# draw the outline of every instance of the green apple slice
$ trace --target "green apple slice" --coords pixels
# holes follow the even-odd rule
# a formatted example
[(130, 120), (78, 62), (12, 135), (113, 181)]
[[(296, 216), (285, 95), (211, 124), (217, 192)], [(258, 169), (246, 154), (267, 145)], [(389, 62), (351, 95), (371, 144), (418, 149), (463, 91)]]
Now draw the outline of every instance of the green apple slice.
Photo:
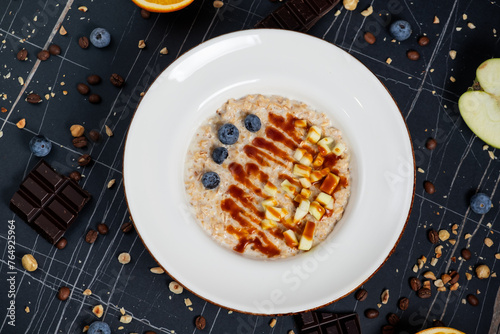
[(458, 104), (460, 112), (465, 122), (474, 133), (485, 142), (493, 147), (500, 148), (500, 59), (489, 59), (479, 66), (476, 73), (476, 78), (482, 90), (470, 91), (465, 92), (460, 98)]

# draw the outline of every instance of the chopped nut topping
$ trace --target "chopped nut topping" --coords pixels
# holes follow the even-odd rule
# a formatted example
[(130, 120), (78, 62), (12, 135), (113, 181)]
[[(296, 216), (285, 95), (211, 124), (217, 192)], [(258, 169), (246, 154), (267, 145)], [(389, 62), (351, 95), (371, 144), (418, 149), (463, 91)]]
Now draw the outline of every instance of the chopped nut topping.
[(387, 304), (387, 303), (389, 299), (389, 290), (387, 289), (383, 291), (381, 296), (381, 300), (382, 304)]
[(486, 238), (484, 239), (484, 243), (487, 247), (491, 247), (493, 244), (493, 243), (492, 239), (488, 238)]
[(435, 24), (439, 24), (440, 22), (439, 18), (436, 16), (434, 16), (433, 23)]
[(164, 272), (164, 270), (160, 267), (154, 267), (150, 269), (151, 272), (155, 274), (163, 274)]
[(78, 10), (82, 12), (87, 12), (88, 8), (85, 6), (81, 6), (77, 8), (79, 9)]
[(213, 7), (215, 8), (219, 8), (223, 7), (224, 3), (222, 2), (224, 1), (216, 0), (213, 3)]
[(185, 298), (184, 301), (185, 305), (188, 307), (192, 305), (192, 303), (190, 299), (189, 298)]
[(64, 35), (63, 36), (67, 34), (67, 32), (65, 28), (61, 25), (60, 29), (59, 30), (60, 35)]
[(102, 305), (98, 305), (93, 307), (92, 312), (99, 318), (101, 318), (103, 314), (103, 307)]
[(439, 288), (444, 287), (444, 283), (443, 282), (441, 279), (437, 279), (434, 283), (435, 286)]
[(424, 277), (432, 280), (436, 280), (436, 277), (433, 272), (429, 271), (425, 272), (423, 275)]
[(456, 58), (457, 53), (458, 52), (454, 50), (450, 50), (449, 53), (450, 58), (453, 60)]
[(183, 287), (178, 283), (174, 281), (173, 281), (169, 283), (169, 287), (170, 291), (174, 293), (175, 294), (181, 294), (183, 291)]
[(168, 49), (165, 47), (164, 47), (160, 50), (160, 54), (164, 55), (168, 54)]
[(109, 126), (107, 125), (105, 125), (105, 131), (108, 136), (109, 137), (113, 136), (113, 132)]
[(140, 49), (144, 49), (146, 46), (146, 44), (144, 40), (140, 40), (138, 43), (138, 48)]
[(124, 252), (124, 253), (119, 254), (118, 259), (119, 263), (123, 264), (127, 264), (131, 261), (131, 257), (129, 253)]
[(468, 273), (465, 273), (465, 275), (467, 280), (471, 280), (472, 278), (472, 274)]
[(370, 16), (373, 12), (373, 7), (371, 6), (370, 5), (367, 9), (362, 11), (361, 14), (361, 15), (365, 17)]
[(470, 21), (467, 25), (469, 29), (474, 29), (477, 27), (471, 22)]
[(449, 287), (450, 291), (454, 291), (458, 289), (459, 285), (459, 283), (458, 282), (454, 283), (450, 288)]
[(113, 179), (109, 181), (107, 185), (107, 188), (110, 189), (115, 184), (116, 180), (114, 179)]
[(131, 322), (133, 318), (132, 317), (131, 315), (122, 315), (120, 318), (120, 322), (123, 323), (127, 324)]
[(441, 241), (445, 241), (449, 239), (450, 235), (450, 233), (446, 230), (440, 230), (439, 233), (439, 238)]
[(473, 236), (469, 233), (467, 233), (466, 235), (465, 233), (464, 239), (466, 240), (472, 237)]
[(277, 322), (277, 320), (278, 319), (274, 318), (270, 321), (269, 326), (272, 328), (274, 328)]
[(88, 296), (90, 296), (92, 293), (90, 289), (87, 289), (83, 291), (83, 295)]
[(432, 258), (430, 264), (432, 265), (430, 266), (435, 266), (437, 264), (438, 260), (438, 258)]

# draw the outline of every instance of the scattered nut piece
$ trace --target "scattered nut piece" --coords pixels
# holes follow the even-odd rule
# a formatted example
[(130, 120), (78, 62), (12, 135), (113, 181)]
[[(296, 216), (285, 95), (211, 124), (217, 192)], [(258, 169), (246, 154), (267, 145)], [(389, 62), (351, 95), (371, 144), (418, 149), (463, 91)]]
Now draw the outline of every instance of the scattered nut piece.
[(274, 318), (270, 321), (269, 326), (272, 328), (274, 328), (277, 322), (277, 320), (278, 319)]
[(358, 4), (359, 0), (343, 0), (343, 4), (345, 9), (351, 11), (355, 10)]
[(451, 82), (456, 82), (456, 80), (454, 76), (450, 76), (450, 78), (449, 78)]
[(413, 272), (417, 273), (419, 268), (418, 267), (417, 265), (414, 265), (412, 271), (413, 269)]
[(488, 151), (489, 156), (491, 160), (495, 160), (496, 158), (496, 157), (493, 152), (494, 151)]
[(467, 20), (467, 16), (468, 18), (467, 14), (464, 13), (462, 16), (462, 17), (464, 21)]
[(120, 313), (123, 315), (127, 314), (126, 313), (124, 308), (122, 308), (124, 307), (120, 308)]
[(472, 274), (468, 273), (465, 273), (465, 275), (467, 280), (471, 280), (472, 278)]
[(444, 283), (441, 279), (437, 279), (434, 283), (435, 286), (439, 288), (444, 287)]
[(489, 146), (490, 145), (483, 145), (482, 149), (484, 150), (482, 151), (488, 150)]
[(83, 136), (85, 129), (83, 126), (76, 124), (75, 124), (70, 127), (70, 129), (71, 135), (76, 138), (76, 137), (80, 137)]
[(425, 171), (421, 168), (420, 167), (416, 170), (420, 173), (425, 173)]
[(495, 278), (496, 277), (497, 277), (496, 271), (495, 273), (494, 271), (491, 275), (491, 277)]
[(491, 239), (487, 237), (487, 238), (484, 239), (484, 243), (487, 247), (491, 247), (493, 244), (493, 243), (492, 239)]
[(470, 238), (471, 238), (472, 235), (470, 233), (466, 233), (468, 234), (465, 234), (464, 239), (466, 240)]
[(432, 280), (436, 280), (436, 277), (434, 273), (430, 271), (428, 271), (423, 274), (424, 277)]
[(21, 86), (24, 85), (24, 79), (22, 77), (18, 77), (18, 81)]
[(456, 58), (457, 53), (458, 52), (454, 50), (450, 50), (449, 53), (450, 58), (453, 60)]
[(138, 43), (138, 48), (140, 49), (144, 49), (146, 46), (146, 44), (144, 40), (140, 40)]
[(215, 8), (219, 8), (223, 7), (224, 3), (222, 2), (224, 1), (216, 0), (213, 3), (213, 7)]
[(337, 10), (334, 15), (336, 17), (340, 15), (341, 13), (341, 11), (339, 10)]
[(109, 181), (107, 185), (107, 188), (110, 189), (115, 184), (116, 180), (114, 179), (113, 179)]
[(470, 21), (467, 25), (469, 29), (474, 29), (477, 27), (471, 22)]
[(439, 18), (436, 16), (434, 16), (433, 23), (434, 24), (439, 24), (440, 22)]
[(459, 283), (457, 282), (453, 284), (449, 289), (450, 291), (454, 291), (458, 289), (459, 285)]
[(382, 304), (387, 304), (387, 303), (389, 299), (389, 290), (387, 289), (383, 291), (381, 295), (381, 300)]
[(23, 119), (19, 120), (16, 124), (16, 126), (20, 129), (24, 128), (26, 124), (26, 121), (24, 117)]
[(495, 256), (496, 259), (500, 260), (500, 253), (496, 253)]
[(438, 258), (432, 258), (430, 264), (432, 265), (430, 266), (435, 266), (437, 264), (438, 260)]
[(160, 54), (164, 55), (168, 54), (168, 49), (165, 47), (164, 47), (160, 50)]
[(445, 241), (449, 239), (450, 235), (450, 233), (446, 230), (440, 230), (439, 233), (439, 238), (441, 241)]
[(181, 294), (183, 291), (183, 287), (178, 283), (174, 281), (173, 281), (169, 283), (169, 287), (170, 291), (174, 293), (175, 294)]
[(462, 29), (462, 27), (456, 27), (456, 31), (461, 31)]
[(151, 272), (155, 274), (163, 274), (164, 272), (164, 270), (160, 267), (154, 267), (150, 269)]
[(78, 10), (85, 13), (86, 11), (87, 13), (88, 8), (85, 6), (82, 6), (78, 7)]
[(489, 277), (490, 275), (490, 270), (488, 266), (486, 265), (479, 265), (476, 269), (475, 271), (478, 278), (481, 279), (485, 279)]
[(192, 303), (190, 299), (191, 298), (185, 298), (184, 301), (185, 305), (188, 307), (192, 305)]
[(439, 258), (440, 257), (442, 253), (442, 250), (443, 246), (441, 245), (439, 245), (435, 247), (436, 258)]
[(97, 305), (93, 307), (92, 312), (99, 318), (101, 318), (103, 314), (103, 306), (101, 305)]
[(370, 16), (373, 12), (373, 8), (374, 7), (370, 6), (369, 7), (361, 12), (361, 15), (365, 17)]
[(131, 261), (131, 257), (129, 253), (124, 252), (120, 254), (119, 253), (118, 259), (119, 263), (123, 264), (127, 264)]
[(1, 106), (0, 110), (3, 114), (4, 113), (8, 111), (6, 108), (2, 107)]
[(30, 310), (29, 306), (26, 306), (25, 308), (25, 312), (28, 313), (30, 312)]
[(132, 317), (131, 315), (122, 315), (120, 318), (120, 322), (123, 323), (127, 324), (131, 322), (133, 318)]
[(453, 230), (451, 231), (456, 230), (458, 229), (458, 224), (453, 224), (451, 228)]
[(442, 280), (443, 284), (446, 284), (451, 281), (451, 276), (448, 274), (443, 274), (441, 277), (441, 282)]
[(65, 28), (61, 25), (60, 29), (59, 30), (60, 35), (64, 35), (63, 36), (67, 34), (67, 32)]
[(83, 295), (88, 296), (90, 296), (92, 293), (93, 292), (89, 289), (87, 289), (83, 291)]
[(456, 240), (454, 239), (450, 239), (448, 240), (451, 245), (455, 245), (456, 244)]
[(34, 271), (38, 268), (38, 264), (36, 260), (33, 256), (32, 254), (25, 254), (22, 258), (22, 265), (26, 270), (30, 272)]
[(442, 286), (444, 287), (439, 287), (438, 286), (437, 291), (444, 292), (446, 291), (446, 287)]
[(84, 328), (82, 330), (83, 333), (87, 332), (90, 326), (88, 325), (84, 326)]
[(431, 284), (429, 280), (427, 280), (423, 282), (423, 288), (431, 289), (429, 288), (431, 288)]
[(427, 260), (428, 259), (424, 256), (421, 256), (421, 258), (417, 260), (418, 268), (421, 269), (422, 269)]
[(113, 133), (111, 129), (108, 125), (105, 125), (105, 131), (108, 136), (109, 137), (113, 136)]
[(387, 64), (391, 64), (392, 63), (392, 59), (391, 58), (387, 58), (386, 61)]

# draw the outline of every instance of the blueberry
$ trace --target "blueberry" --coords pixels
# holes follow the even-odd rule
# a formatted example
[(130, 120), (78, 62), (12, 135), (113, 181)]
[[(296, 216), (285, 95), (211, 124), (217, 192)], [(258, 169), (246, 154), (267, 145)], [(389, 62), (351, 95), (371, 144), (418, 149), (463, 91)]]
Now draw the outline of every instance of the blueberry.
[(473, 196), (472, 197), (470, 201), (470, 206), (473, 211), (478, 214), (486, 214), (491, 208), (491, 204), (492, 204), (491, 200), (486, 194), (482, 193), (478, 193)]
[(224, 144), (229, 145), (236, 143), (239, 137), (239, 130), (233, 124), (227, 123), (218, 129), (218, 137), (220, 141)]
[(100, 321), (94, 321), (89, 327), (87, 333), (90, 334), (111, 334), (111, 330), (108, 324), (104, 322)]
[(215, 163), (220, 164), (228, 157), (228, 152), (226, 148), (222, 147), (216, 147), (212, 152), (212, 158)]
[(261, 126), (261, 122), (259, 117), (253, 114), (250, 114), (246, 116), (244, 122), (245, 127), (251, 132), (256, 132), (260, 130)]
[(96, 28), (91, 32), (90, 36), (90, 40), (93, 45), (98, 48), (103, 48), (109, 45), (111, 40), (111, 38), (110, 34), (106, 29), (102, 28)]
[(202, 181), (203, 186), (207, 189), (213, 189), (217, 187), (220, 183), (220, 178), (218, 174), (214, 172), (206, 172), (202, 177), (201, 181)]
[(412, 30), (410, 24), (406, 21), (402, 20), (398, 20), (391, 24), (390, 28), (390, 32), (393, 37), (398, 41), (403, 41), (409, 38), (412, 32)]
[(51, 150), (52, 144), (46, 137), (39, 135), (37, 135), (30, 140), (29, 145), (31, 151), (35, 156), (40, 157), (44, 157), (44, 156), (48, 155)]

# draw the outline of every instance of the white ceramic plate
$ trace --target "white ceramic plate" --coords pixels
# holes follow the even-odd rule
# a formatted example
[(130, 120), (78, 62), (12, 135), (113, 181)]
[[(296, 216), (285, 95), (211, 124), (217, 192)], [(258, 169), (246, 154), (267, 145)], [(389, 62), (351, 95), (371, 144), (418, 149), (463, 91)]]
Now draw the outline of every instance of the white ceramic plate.
[[(220, 36), (197, 46), (176, 60), (156, 79), (139, 105), (128, 133), (124, 157), (124, 182), (129, 209), (139, 234), (151, 254), (170, 275), (192, 292), (214, 303), (235, 310), (259, 314), (284, 314), (317, 308), (345, 296), (373, 275), (388, 257), (400, 238), (411, 209), (415, 177), (414, 161), (409, 133), (398, 107), (383, 85), (362, 63), (332, 44), (304, 34), (280, 30), (247, 30)], [(251, 93), (276, 94), (305, 102), (317, 110), (327, 113), (341, 130), (352, 151), (351, 174), (351, 197), (343, 218), (324, 243), (304, 254), (284, 260), (268, 261), (249, 259), (216, 244), (198, 224), (189, 212), (183, 182), (183, 165), (188, 145), (196, 128), (229, 98), (239, 98)]]

